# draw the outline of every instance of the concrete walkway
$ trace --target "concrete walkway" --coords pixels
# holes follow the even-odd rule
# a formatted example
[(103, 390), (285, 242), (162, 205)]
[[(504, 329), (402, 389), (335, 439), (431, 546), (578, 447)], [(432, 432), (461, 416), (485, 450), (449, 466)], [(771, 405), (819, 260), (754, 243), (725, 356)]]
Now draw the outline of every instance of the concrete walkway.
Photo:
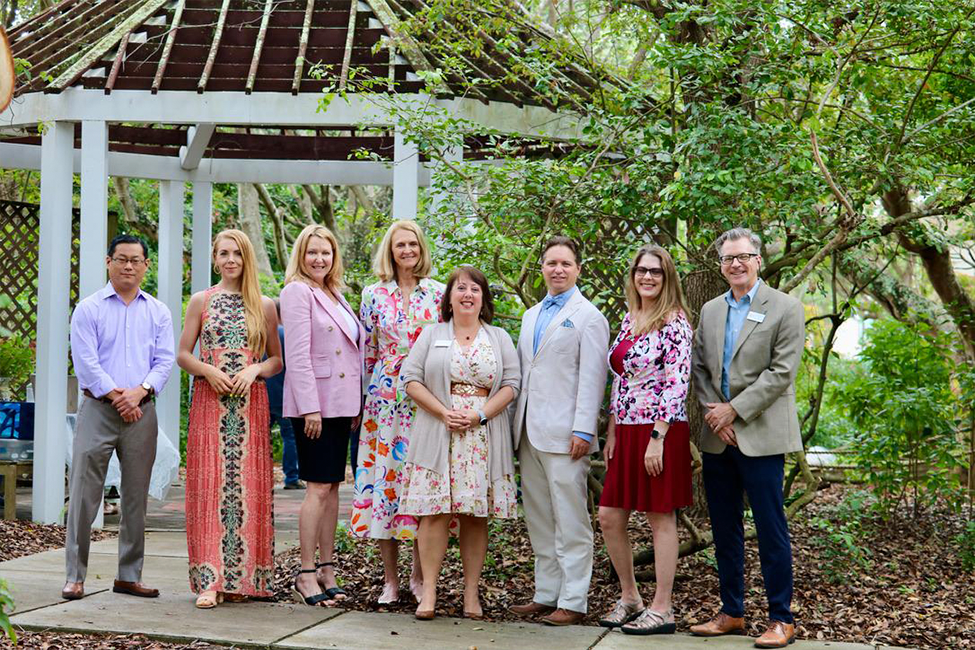
[[(148, 532), (143, 580), (161, 591), (159, 599), (145, 599), (112, 593), (111, 588), (117, 561), (117, 542), (113, 539), (92, 544), (85, 599), (67, 602), (59, 598), (64, 579), (64, 551), (51, 551), (0, 563), (0, 576), (10, 584), (17, 604), (11, 621), (20, 628), (31, 630), (140, 634), (156, 639), (186, 642), (196, 640), (241, 647), (363, 650), (441, 649), (544, 650), (631, 650), (659, 648), (726, 650), (752, 648), (751, 640), (740, 638), (699, 639), (684, 635), (664, 637), (634, 637), (593, 627), (552, 628), (534, 624), (472, 622), (464, 619), (439, 618), (430, 622), (418, 622), (408, 615), (311, 608), (303, 605), (259, 603), (224, 604), (211, 611), (196, 610), (188, 585), (185, 534), (181, 532)], [(800, 641), (789, 647), (799, 650), (874, 650), (871, 645)], [(276, 540), (276, 548), (283, 549), (297, 542), (294, 531), (281, 531)]]

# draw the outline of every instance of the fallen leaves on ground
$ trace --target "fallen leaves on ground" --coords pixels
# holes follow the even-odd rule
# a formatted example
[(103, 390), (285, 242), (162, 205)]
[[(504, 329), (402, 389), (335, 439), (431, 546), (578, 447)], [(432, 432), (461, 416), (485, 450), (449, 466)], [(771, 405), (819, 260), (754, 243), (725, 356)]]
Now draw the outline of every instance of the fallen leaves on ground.
[[(828, 519), (848, 488), (836, 485), (825, 490), (790, 524), (794, 559), (794, 609), (800, 638), (927, 648), (975, 648), (975, 576), (963, 570), (953, 540), (964, 526), (964, 516), (944, 509), (922, 515), (916, 522), (906, 515), (887, 522), (870, 513), (862, 513), (859, 546), (869, 551), (869, 567), (847, 566), (835, 558), (844, 554), (824, 543), (824, 533), (812, 523), (815, 518)], [(508, 606), (530, 600), (533, 594), (533, 555), (523, 519), (492, 521), (481, 589), (482, 604), (487, 621), (521, 620), (507, 611)], [(380, 608), (377, 603), (382, 590), (382, 567), (377, 543), (346, 538), (339, 531), (337, 573), (350, 596), (341, 606), (362, 611), (389, 611), (412, 613), (416, 606), (407, 589), (411, 552), (408, 544), (400, 545), (401, 602)], [(673, 596), (679, 631), (686, 632), (690, 625), (710, 619), (720, 609), (719, 588), (712, 548), (679, 561)], [(610, 563), (596, 525), (596, 550), (588, 614), (583, 624), (594, 625), (619, 597), (618, 583), (610, 577)], [(756, 541), (746, 543), (746, 619), (749, 635), (760, 636), (768, 619)], [(459, 549), (452, 538), (440, 579), (438, 615), (462, 616), (463, 586)], [(277, 600), (290, 600), (292, 580), (299, 566), (298, 548), (277, 555), (275, 587)], [(630, 527), (634, 547), (643, 548), (651, 544), (651, 531), (643, 515), (633, 515)], [(648, 604), (653, 596), (653, 583), (641, 584), (641, 594)]]
[[(65, 543), (65, 527), (58, 525), (50, 525), (18, 520), (14, 521), (0, 520), (0, 561), (5, 561), (54, 549), (63, 548)], [(116, 533), (102, 530), (93, 530), (91, 540), (96, 541), (116, 537)]]

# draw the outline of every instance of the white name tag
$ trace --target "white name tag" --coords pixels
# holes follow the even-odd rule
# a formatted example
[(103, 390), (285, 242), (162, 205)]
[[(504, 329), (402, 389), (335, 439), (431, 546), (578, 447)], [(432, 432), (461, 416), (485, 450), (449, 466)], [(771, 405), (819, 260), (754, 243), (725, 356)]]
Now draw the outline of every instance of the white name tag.
[(434, 344), (434, 348), (449, 348), (452, 342), (449, 340), (436, 340)]
[(752, 311), (746, 315), (747, 320), (756, 322), (757, 323), (762, 323), (767, 315), (765, 314)]

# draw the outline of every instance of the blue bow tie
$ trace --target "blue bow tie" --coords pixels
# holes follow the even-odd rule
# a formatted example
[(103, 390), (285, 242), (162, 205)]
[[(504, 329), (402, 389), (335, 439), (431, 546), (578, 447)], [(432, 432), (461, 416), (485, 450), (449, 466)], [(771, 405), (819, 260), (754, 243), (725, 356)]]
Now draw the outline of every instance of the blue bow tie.
[(564, 305), (567, 299), (566, 293), (563, 293), (556, 296), (547, 295), (543, 301), (543, 310), (555, 306), (561, 309)]

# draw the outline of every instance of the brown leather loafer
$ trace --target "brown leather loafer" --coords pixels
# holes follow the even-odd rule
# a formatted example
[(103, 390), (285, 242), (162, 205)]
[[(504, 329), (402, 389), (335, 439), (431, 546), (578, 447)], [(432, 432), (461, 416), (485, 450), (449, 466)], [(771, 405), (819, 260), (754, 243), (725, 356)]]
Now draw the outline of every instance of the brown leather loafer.
[(772, 620), (766, 630), (755, 642), (755, 647), (760, 648), (784, 648), (795, 641), (795, 629), (793, 624)]
[(744, 619), (729, 616), (723, 612), (719, 612), (717, 616), (707, 623), (690, 626), (691, 635), (709, 637), (728, 635), (743, 635), (745, 631)]
[(61, 598), (68, 600), (77, 600), (84, 597), (84, 586), (83, 582), (72, 583), (67, 581), (61, 593)]
[(581, 623), (585, 616), (583, 613), (561, 608), (555, 609), (555, 611), (541, 619), (542, 623), (553, 626), (567, 626)]
[(129, 582), (114, 580), (113, 592), (120, 593), (147, 598), (154, 598), (159, 596), (159, 589), (150, 588), (140, 582)]
[(525, 604), (514, 605), (508, 608), (510, 612), (520, 616), (531, 616), (546, 615), (553, 612), (557, 609), (552, 606), (544, 605), (533, 601)]

